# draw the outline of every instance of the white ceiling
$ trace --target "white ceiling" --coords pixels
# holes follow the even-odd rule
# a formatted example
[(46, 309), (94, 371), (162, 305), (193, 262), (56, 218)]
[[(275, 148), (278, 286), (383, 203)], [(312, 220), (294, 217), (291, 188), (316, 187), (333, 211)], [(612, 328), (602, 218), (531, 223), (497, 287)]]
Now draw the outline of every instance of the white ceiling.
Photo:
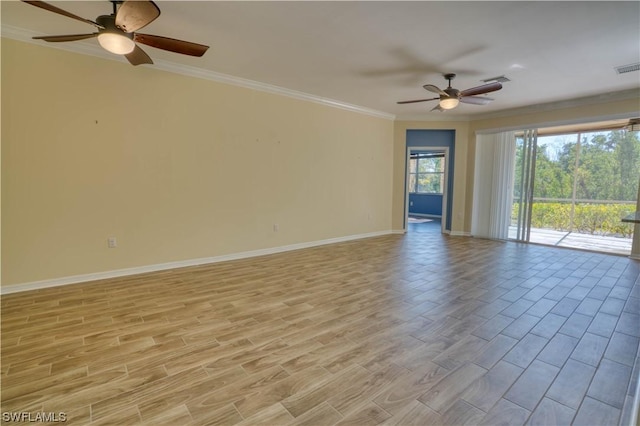
[[(618, 75), (613, 67), (640, 62), (640, 1), (503, 2), (361, 1), (314, 2), (308, 1), (272, 2), (156, 1), (162, 12), (158, 19), (140, 31), (210, 45), (209, 51), (200, 59), (141, 46), (158, 64), (170, 63), (233, 76), (408, 119), (457, 119), (496, 115), (518, 108), (588, 97), (592, 100), (637, 97), (640, 89), (640, 71)], [(91, 33), (94, 27), (17, 1), (1, 1), (3, 35), (15, 38), (40, 35)], [(487, 106), (464, 104), (447, 113), (429, 111), (436, 101), (398, 106), (395, 101), (433, 97), (421, 87), (427, 83), (446, 88), (442, 73), (458, 73), (452, 85), (460, 90), (484, 84), (482, 80), (502, 75), (511, 79), (501, 90), (488, 95), (496, 100)], [(50, 1), (54, 5), (90, 20), (112, 11), (108, 1)], [(99, 50), (94, 40), (65, 43), (65, 48)]]

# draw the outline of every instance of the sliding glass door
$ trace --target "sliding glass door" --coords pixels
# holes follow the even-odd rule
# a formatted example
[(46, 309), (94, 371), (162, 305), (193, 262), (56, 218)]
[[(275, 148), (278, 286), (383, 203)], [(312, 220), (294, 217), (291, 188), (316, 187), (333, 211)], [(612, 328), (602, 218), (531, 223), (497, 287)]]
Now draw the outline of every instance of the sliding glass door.
[(508, 238), (520, 241), (627, 254), (631, 246), (632, 226), (621, 222), (622, 218), (635, 210), (640, 172), (640, 142), (638, 132), (623, 129), (578, 131), (557, 133), (543, 129), (520, 132), (516, 133), (516, 158), (513, 194), (512, 221)]
[(513, 193), (513, 200), (511, 225), (508, 238), (526, 242), (530, 240), (531, 218), (532, 210), (536, 164), (537, 144), (537, 130), (526, 130), (516, 134), (515, 140), (516, 148), (515, 171)]

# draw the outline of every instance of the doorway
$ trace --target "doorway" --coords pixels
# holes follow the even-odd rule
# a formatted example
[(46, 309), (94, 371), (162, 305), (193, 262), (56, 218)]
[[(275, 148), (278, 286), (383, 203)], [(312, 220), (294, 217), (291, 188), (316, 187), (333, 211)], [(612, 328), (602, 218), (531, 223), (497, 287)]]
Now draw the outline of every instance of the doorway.
[(432, 155), (445, 155), (442, 157), (443, 176), (443, 182), (439, 184), (441, 186), (442, 202), (440, 203), (441, 215), (441, 224), (440, 228), (442, 233), (451, 233), (451, 228), (453, 201), (453, 182), (455, 151), (455, 130), (408, 129), (406, 133), (405, 178), (404, 217), (403, 227), (405, 231), (408, 229), (409, 207), (410, 199), (410, 168), (411, 154), (424, 153), (429, 153)]
[(407, 149), (407, 164), (405, 204), (405, 229), (409, 229), (408, 224), (413, 223), (439, 222), (442, 234), (446, 232), (448, 196), (449, 147), (438, 147), (424, 146), (422, 147), (411, 147)]

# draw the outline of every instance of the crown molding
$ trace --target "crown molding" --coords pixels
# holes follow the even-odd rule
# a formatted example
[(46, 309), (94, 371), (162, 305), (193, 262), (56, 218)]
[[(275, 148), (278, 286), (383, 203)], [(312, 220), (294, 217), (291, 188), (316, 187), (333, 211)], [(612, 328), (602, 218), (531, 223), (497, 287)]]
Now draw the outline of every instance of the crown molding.
[(578, 107), (582, 106), (599, 104), (632, 99), (640, 99), (640, 89), (636, 88), (632, 89), (595, 95), (545, 103), (532, 105), (504, 110), (489, 113), (474, 115), (472, 118), (473, 121), (506, 117), (524, 115), (541, 112), (545, 112)]
[(408, 121), (425, 122), (468, 122), (474, 120), (473, 116), (467, 115), (446, 115), (442, 112), (438, 112), (437, 114), (429, 114), (425, 115), (417, 114), (400, 115), (396, 116), (395, 120), (407, 122)]
[[(292, 98), (384, 119), (395, 120), (395, 115), (389, 113), (314, 95), (269, 84), (195, 67), (183, 65), (163, 60), (154, 60), (154, 65), (140, 65), (142, 66), (191, 77), (208, 80)], [(49, 43), (45, 45), (40, 41), (35, 40), (31, 37), (40, 35), (35, 32), (13, 26), (3, 25), (1, 29), (1, 36), (6, 38), (47, 47), (129, 64), (122, 56), (114, 55), (107, 52), (94, 43), (80, 41), (72, 43)]]
[[(524, 115), (535, 113), (631, 99), (640, 99), (640, 89), (634, 89), (552, 102), (513, 108), (487, 113), (458, 115), (432, 114), (414, 114), (397, 116), (393, 114), (314, 95), (282, 87), (204, 69), (162, 60), (154, 60), (154, 65), (140, 65), (168, 72), (217, 82), (283, 96), (362, 114), (394, 121), (447, 122), (465, 122)], [(63, 50), (129, 64), (123, 57), (109, 53), (94, 43), (83, 41), (71, 43), (49, 43), (45, 45), (41, 42), (31, 39), (39, 33), (20, 28), (4, 25), (0, 28), (2, 37), (39, 45), (45, 47)]]

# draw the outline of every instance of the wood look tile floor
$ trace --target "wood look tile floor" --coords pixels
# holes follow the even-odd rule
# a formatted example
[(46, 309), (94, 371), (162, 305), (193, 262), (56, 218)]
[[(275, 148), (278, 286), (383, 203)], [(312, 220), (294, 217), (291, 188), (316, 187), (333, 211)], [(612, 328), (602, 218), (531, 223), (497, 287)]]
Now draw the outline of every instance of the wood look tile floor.
[(640, 263), (625, 257), (522, 244), (440, 235), (438, 223), (411, 224), (408, 235), (391, 235), (250, 259), (2, 296), (1, 372), (2, 412), (65, 412), (68, 424), (102, 424), (375, 425), (522, 425), (615, 425), (626, 420), (638, 375), (637, 361), (640, 338)]

